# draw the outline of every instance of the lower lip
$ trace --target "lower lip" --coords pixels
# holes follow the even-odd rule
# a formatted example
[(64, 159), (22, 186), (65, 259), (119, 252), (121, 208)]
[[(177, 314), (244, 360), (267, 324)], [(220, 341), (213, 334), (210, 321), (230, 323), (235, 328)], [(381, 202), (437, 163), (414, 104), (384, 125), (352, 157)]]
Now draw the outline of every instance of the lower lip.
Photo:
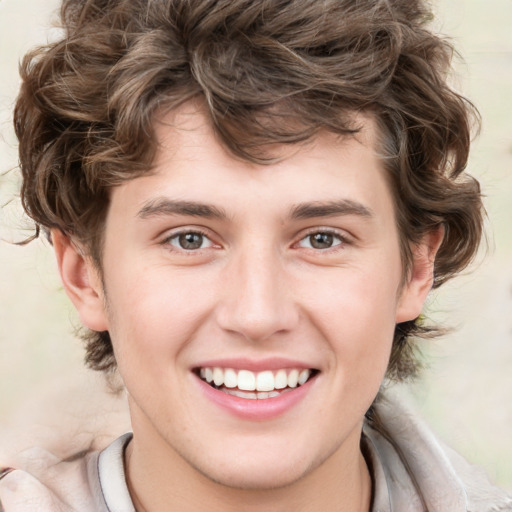
[(317, 377), (315, 376), (302, 385), (289, 391), (283, 393), (276, 397), (264, 399), (246, 399), (228, 394), (214, 388), (198, 377), (196, 377), (202, 391), (206, 396), (210, 400), (218, 406), (226, 410), (230, 413), (242, 419), (253, 421), (264, 421), (273, 419), (282, 415), (292, 408), (305, 398)]

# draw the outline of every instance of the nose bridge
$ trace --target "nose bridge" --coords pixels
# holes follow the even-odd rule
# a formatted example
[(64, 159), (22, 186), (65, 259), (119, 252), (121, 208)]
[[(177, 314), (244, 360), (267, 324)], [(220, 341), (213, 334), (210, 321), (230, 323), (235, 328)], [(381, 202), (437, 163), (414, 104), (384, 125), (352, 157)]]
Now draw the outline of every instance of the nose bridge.
[(230, 262), (227, 279), (229, 279), (219, 318), (222, 327), (227, 330), (238, 333), (248, 339), (255, 341), (261, 341), (268, 338), (277, 333), (289, 331), (298, 320), (298, 312), (293, 297), (292, 291), (286, 286), (286, 282), (282, 259), (278, 250), (269, 243), (261, 244), (250, 244), (237, 250)]

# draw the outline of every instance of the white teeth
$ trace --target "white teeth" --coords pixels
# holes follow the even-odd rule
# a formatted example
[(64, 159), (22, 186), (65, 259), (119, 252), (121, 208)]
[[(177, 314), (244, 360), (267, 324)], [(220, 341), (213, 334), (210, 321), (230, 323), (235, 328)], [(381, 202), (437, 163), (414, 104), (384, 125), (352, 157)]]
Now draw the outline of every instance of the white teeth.
[(220, 368), (217, 367), (213, 369), (213, 381), (215, 385), (219, 387), (224, 384), (224, 371)]
[(299, 374), (298, 370), (293, 370), (289, 373), (288, 378), (288, 387), (293, 388), (297, 387)]
[(267, 392), (250, 392), (242, 391), (231, 389), (225, 389), (224, 392), (228, 394), (242, 398), (249, 399), (263, 399), (272, 398), (276, 397), (280, 395), (280, 393), (275, 391)]
[[(232, 395), (241, 390), (245, 398), (270, 398), (277, 396), (288, 388), (295, 388), (303, 385), (308, 381), (311, 376), (311, 370), (307, 369), (293, 369), (289, 370), (281, 369), (275, 372), (268, 370), (257, 373), (247, 370), (241, 370), (237, 371), (231, 368), (224, 369), (220, 367), (202, 367), (199, 372), (200, 377), (208, 383), (212, 383), (217, 387), (223, 387), (233, 391)], [(256, 393), (245, 393), (248, 391), (257, 391), (257, 397), (248, 396)]]
[(238, 374), (238, 389), (246, 391), (251, 391), (256, 389), (256, 378), (254, 373), (250, 371), (246, 370), (240, 370)]
[(228, 388), (233, 388), (237, 387), (238, 383), (237, 373), (232, 369), (226, 369), (224, 375), (224, 385)]
[(256, 389), (259, 391), (272, 391), (275, 389), (274, 380), (274, 376), (272, 371), (265, 371), (257, 374), (256, 381)]
[(279, 370), (276, 375), (275, 378), (275, 389), (283, 389), (287, 387), (287, 375), (285, 370)]
[(309, 378), (311, 373), (310, 370), (306, 369), (305, 369), (301, 371), (298, 378), (298, 384), (301, 385), (305, 384)]
[(256, 399), (258, 398), (257, 393), (253, 392), (247, 392), (230, 389), (226, 389), (225, 392), (228, 394), (242, 398), (251, 399)]

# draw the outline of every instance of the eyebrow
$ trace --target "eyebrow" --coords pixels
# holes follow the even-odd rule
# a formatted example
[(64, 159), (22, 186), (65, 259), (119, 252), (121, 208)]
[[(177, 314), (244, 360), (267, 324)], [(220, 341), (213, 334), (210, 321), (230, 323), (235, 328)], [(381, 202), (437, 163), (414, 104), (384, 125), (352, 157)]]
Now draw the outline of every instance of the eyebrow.
[[(223, 220), (227, 218), (226, 212), (222, 209), (216, 206), (204, 203), (190, 201), (174, 200), (164, 197), (160, 197), (146, 202), (136, 215), (140, 218), (145, 219), (154, 217), (165, 216), (179, 215), (208, 218)], [(293, 206), (290, 211), (289, 218), (296, 220), (301, 220), (320, 217), (329, 217), (341, 215), (354, 215), (367, 218), (373, 217), (374, 215), (371, 209), (358, 202), (347, 199), (338, 200), (325, 202), (319, 201), (304, 203)]]
[(302, 203), (292, 207), (290, 217), (297, 220), (314, 218), (319, 217), (329, 217), (341, 215), (354, 215), (366, 218), (371, 218), (375, 216), (372, 210), (366, 206), (358, 202), (347, 199), (342, 199), (333, 201), (323, 202)]
[(175, 200), (163, 197), (160, 197), (146, 202), (137, 214), (138, 218), (145, 219), (162, 216), (180, 215), (198, 217), (217, 219), (223, 219), (227, 218), (226, 212), (222, 209), (210, 204), (187, 201)]

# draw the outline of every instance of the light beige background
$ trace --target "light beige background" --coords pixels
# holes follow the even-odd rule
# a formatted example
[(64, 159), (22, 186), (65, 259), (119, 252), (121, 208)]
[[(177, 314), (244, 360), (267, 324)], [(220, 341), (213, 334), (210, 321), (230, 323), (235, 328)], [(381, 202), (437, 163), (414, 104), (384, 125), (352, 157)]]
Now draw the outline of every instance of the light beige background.
[[(438, 0), (436, 27), (453, 38), (466, 62), (457, 64), (456, 85), (478, 105), (483, 117), (483, 131), (473, 150), (470, 171), (482, 180), (489, 217), (488, 230), (489, 248), (474, 272), (458, 279), (429, 299), (429, 315), (457, 329), (439, 341), (424, 343), (424, 352), (430, 367), (423, 379), (407, 392), (440, 436), (474, 462), (484, 466), (494, 481), (512, 490), (512, 135), (512, 0)], [(71, 332), (77, 321), (59, 284), (49, 245), (37, 240), (24, 248), (6, 242), (20, 240), (30, 233), (30, 223), (22, 219), (16, 194), (19, 185), (16, 170), (7, 172), (16, 165), (16, 142), (10, 126), (12, 105), (18, 87), (17, 62), (29, 46), (56, 36), (58, 31), (49, 29), (57, 0), (0, 0), (0, 203), (5, 206), (0, 214), (0, 340), (0, 449), (14, 430), (21, 436), (57, 434), (62, 410), (69, 410), (72, 417), (79, 418), (84, 401), (95, 411), (88, 428), (108, 429), (107, 424), (126, 421), (123, 411), (112, 417), (110, 401), (102, 410), (95, 399), (102, 390), (101, 380), (81, 368), (82, 348)], [(82, 432), (78, 429), (71, 434), (78, 440)]]

